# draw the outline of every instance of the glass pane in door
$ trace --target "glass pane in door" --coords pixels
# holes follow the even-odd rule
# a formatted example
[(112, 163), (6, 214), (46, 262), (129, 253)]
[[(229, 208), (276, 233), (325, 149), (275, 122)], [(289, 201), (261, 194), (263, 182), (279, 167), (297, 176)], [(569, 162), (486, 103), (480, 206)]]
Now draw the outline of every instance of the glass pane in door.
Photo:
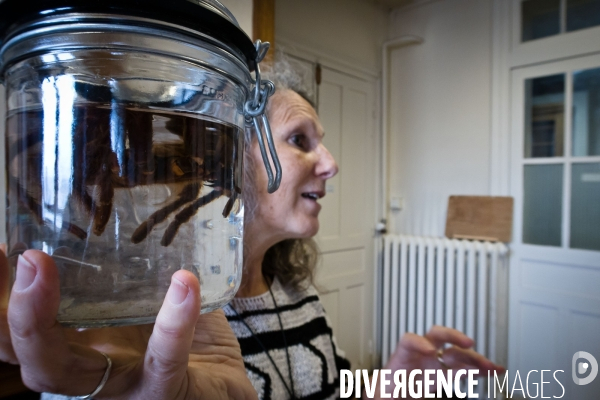
[(560, 0), (525, 0), (521, 3), (522, 31), (522, 40), (523, 42), (558, 34), (560, 31)]
[(572, 164), (571, 199), (571, 222), (570, 247), (579, 249), (600, 250), (600, 163)]
[(573, 140), (573, 156), (589, 156), (600, 155), (600, 68), (573, 72), (573, 130), (572, 134)]
[(525, 80), (525, 154), (525, 158), (540, 157), (558, 157), (564, 155), (564, 112), (565, 90), (565, 74), (548, 76)]
[(600, 0), (567, 0), (567, 10), (566, 31), (572, 31), (600, 25)]
[(563, 164), (549, 164), (547, 165), (524, 165), (524, 172), (523, 230), (523, 243), (556, 246), (561, 246), (563, 183)]

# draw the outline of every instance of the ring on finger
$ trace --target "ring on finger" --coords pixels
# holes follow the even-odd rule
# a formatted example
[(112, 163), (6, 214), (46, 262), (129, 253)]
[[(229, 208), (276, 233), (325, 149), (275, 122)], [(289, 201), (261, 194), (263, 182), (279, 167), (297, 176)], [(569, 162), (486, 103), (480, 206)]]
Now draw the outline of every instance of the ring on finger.
[(100, 382), (96, 388), (93, 392), (87, 395), (81, 396), (76, 396), (73, 398), (82, 400), (85, 399), (90, 399), (94, 397), (96, 395), (102, 390), (108, 379), (112, 368), (112, 361), (110, 357), (106, 354), (102, 352), (99, 352), (106, 358), (107, 362), (107, 366), (103, 376)]
[(444, 362), (443, 357), (444, 353), (444, 349), (442, 348), (438, 350), (436, 354), (437, 356), (437, 358), (442, 367), (446, 369), (450, 369), (450, 367)]

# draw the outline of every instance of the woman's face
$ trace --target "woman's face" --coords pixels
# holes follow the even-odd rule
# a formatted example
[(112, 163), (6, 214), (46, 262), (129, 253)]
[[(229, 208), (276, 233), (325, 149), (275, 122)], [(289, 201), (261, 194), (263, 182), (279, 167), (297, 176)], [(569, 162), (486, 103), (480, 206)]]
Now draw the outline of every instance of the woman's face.
[(307, 238), (315, 235), (319, 228), (318, 216), (321, 206), (317, 201), (325, 195), (325, 182), (336, 174), (338, 170), (337, 164), (322, 142), (324, 132), (314, 108), (298, 94), (290, 90), (283, 90), (275, 93), (270, 99), (269, 120), (282, 170), (282, 178), (280, 188), (272, 194), (267, 193), (267, 178), (257, 141), (254, 139), (250, 151), (255, 177), (253, 184), (257, 204), (252, 221), (252, 231), (271, 236), (277, 241), (294, 238)]

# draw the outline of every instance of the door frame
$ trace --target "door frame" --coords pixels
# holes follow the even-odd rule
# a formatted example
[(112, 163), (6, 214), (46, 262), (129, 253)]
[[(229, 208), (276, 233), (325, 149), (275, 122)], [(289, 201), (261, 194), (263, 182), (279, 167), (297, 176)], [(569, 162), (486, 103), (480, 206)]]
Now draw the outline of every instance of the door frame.
[[(600, 52), (594, 54), (511, 69), (511, 122), (510, 193), (514, 198), (514, 218), (509, 277), (510, 290), (509, 301), (509, 336), (508, 369), (510, 373), (509, 382), (513, 382), (516, 369), (522, 374), (527, 370), (526, 366), (542, 362), (545, 368), (566, 371), (561, 380), (569, 398), (583, 388), (576, 388), (571, 380), (570, 360), (575, 351), (585, 350), (589, 343), (574, 343), (575, 335), (574, 330), (575, 318), (582, 315), (597, 317), (600, 309), (600, 297), (592, 287), (600, 275), (600, 251), (573, 249), (569, 248), (571, 177), (571, 162), (600, 162), (600, 156), (571, 158), (572, 124), (572, 71), (600, 67)], [(564, 156), (540, 159), (524, 158), (525, 115), (525, 93), (524, 84), (526, 79), (561, 74), (565, 74), (565, 110), (564, 137), (565, 143)], [(525, 165), (549, 165), (555, 163), (563, 164), (561, 246), (548, 246), (523, 243), (523, 211), (524, 189), (523, 173)], [(548, 340), (555, 346), (544, 344), (545, 350), (539, 354), (535, 353), (538, 358), (533, 362), (523, 354), (528, 345), (522, 341), (525, 336), (539, 334), (540, 332), (524, 333), (523, 320), (533, 310), (544, 310), (546, 317), (540, 316), (540, 320), (551, 323), (555, 327)]]
[[(516, 124), (520, 130), (525, 126), (515, 121), (515, 112), (523, 112), (523, 104), (517, 109), (513, 103), (514, 89), (512, 72), (527, 66), (539, 65), (572, 58), (587, 54), (600, 52), (600, 43), (597, 39), (600, 32), (600, 27), (582, 30), (524, 43), (520, 43), (520, 0), (492, 0), (492, 53), (490, 167), (490, 194), (497, 196), (511, 196), (520, 185), (515, 182), (515, 174), (522, 174), (522, 164), (514, 161), (515, 154), (522, 155), (522, 130), (516, 140), (514, 132)], [(512, 370), (517, 369), (520, 350), (518, 340), (520, 329), (516, 323), (521, 289), (516, 289), (522, 282), (519, 266), (522, 253), (521, 243), (522, 237), (522, 196), (515, 200), (513, 238), (511, 249), (508, 296), (509, 300), (509, 330), (507, 359), (498, 361)], [(571, 261), (562, 248), (557, 249), (546, 246), (538, 246), (537, 253), (541, 260), (560, 262)], [(592, 265), (597, 262), (597, 256), (590, 251), (582, 250), (571, 250), (583, 264)], [(522, 176), (517, 180), (522, 184)]]

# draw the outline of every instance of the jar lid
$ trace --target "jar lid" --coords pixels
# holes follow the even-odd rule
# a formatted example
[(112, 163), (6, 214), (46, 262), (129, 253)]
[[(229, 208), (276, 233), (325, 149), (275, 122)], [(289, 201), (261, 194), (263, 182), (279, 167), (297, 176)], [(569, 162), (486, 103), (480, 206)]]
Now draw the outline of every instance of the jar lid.
[(163, 27), (176, 31), (178, 26), (185, 28), (183, 33), (200, 35), (204, 39), (210, 37), (237, 51), (247, 64), (250, 71), (254, 70), (257, 51), (251, 40), (241, 28), (232, 13), (217, 0), (91, 0), (0, 0), (0, 45), (22, 31), (21, 27), (25, 26), (31, 22), (41, 20), (45, 17), (76, 13), (81, 14), (102, 14), (138, 17), (136, 24), (143, 24), (142, 19), (153, 20), (168, 23)]

